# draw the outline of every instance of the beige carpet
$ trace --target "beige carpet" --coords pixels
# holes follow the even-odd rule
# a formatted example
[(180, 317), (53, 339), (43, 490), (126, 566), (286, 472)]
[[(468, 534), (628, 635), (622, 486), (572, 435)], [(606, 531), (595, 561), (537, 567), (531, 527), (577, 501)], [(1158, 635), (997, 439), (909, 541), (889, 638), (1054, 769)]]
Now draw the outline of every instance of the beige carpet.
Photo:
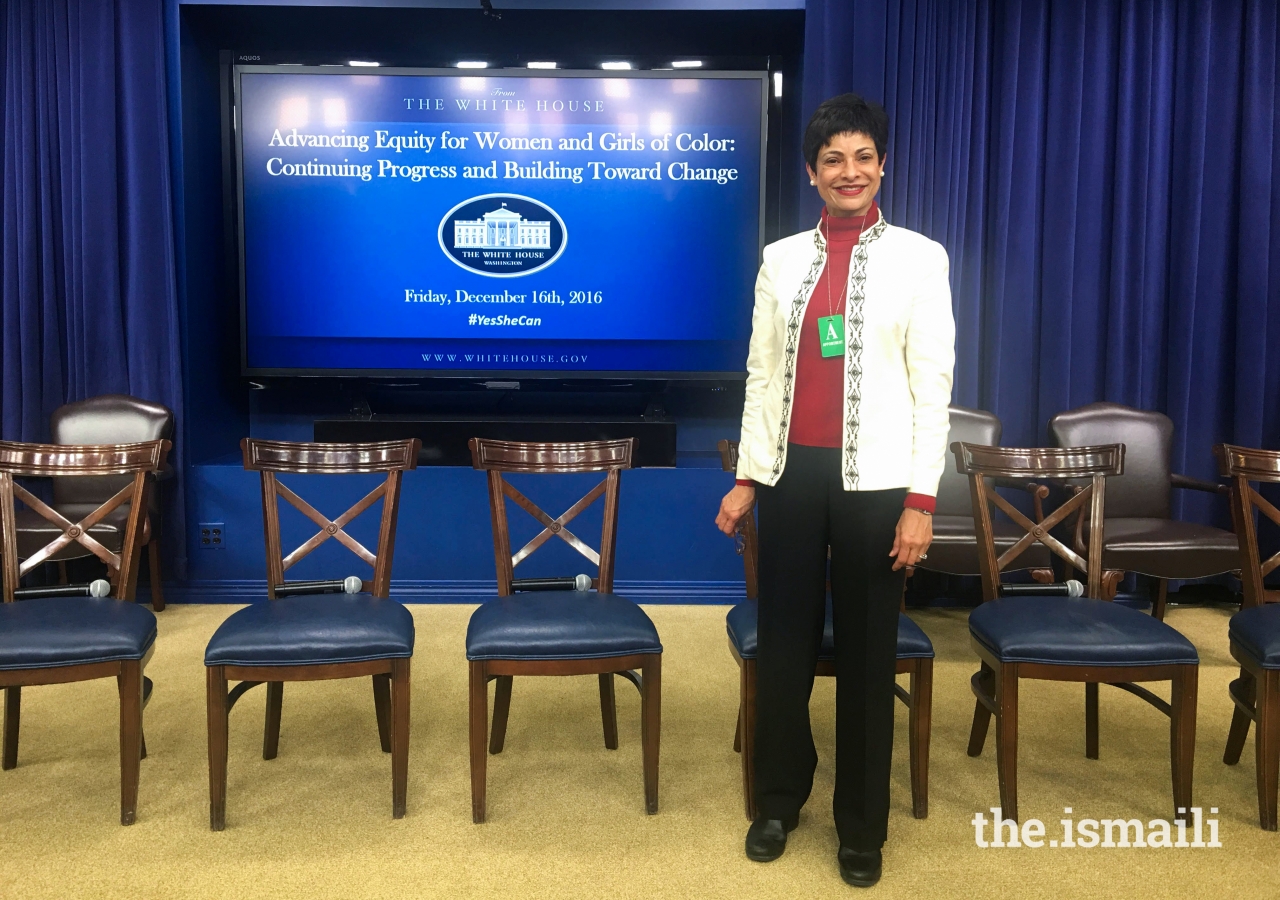
[[(745, 860), (738, 760), (731, 747), (739, 682), (725, 642), (722, 607), (650, 607), (665, 644), (660, 813), (643, 815), (637, 694), (619, 681), (620, 750), (603, 749), (594, 678), (516, 680), (506, 751), (490, 761), (488, 824), (470, 823), (463, 635), (470, 607), (415, 606), (418, 640), (414, 669), (408, 817), (390, 819), (390, 759), (379, 751), (368, 679), (287, 686), (279, 759), (260, 759), (264, 692), (253, 690), (232, 712), (228, 828), (218, 835), (208, 831), (202, 647), (231, 606), (173, 606), (160, 615), (159, 647), (148, 672), (157, 685), (146, 718), (150, 756), (144, 763), (137, 825), (118, 826), (117, 702), (114, 683), (106, 681), (25, 690), (19, 768), (0, 774), (0, 897), (69, 897), (610, 897), (819, 897), (854, 891), (839, 880), (830, 810), (833, 683), (821, 679), (811, 704), (821, 761), (813, 797), (783, 859), (765, 866)], [(1221, 849), (977, 849), (970, 820), (998, 800), (992, 750), (973, 760), (963, 753), (973, 705), (967, 682), (975, 667), (962, 611), (926, 611), (914, 615), (937, 646), (929, 819), (910, 817), (904, 714), (900, 706), (886, 875), (873, 894), (883, 897), (1193, 897), (1272, 898), (1280, 896), (1280, 836), (1257, 828), (1252, 736), (1239, 766), (1227, 768), (1220, 760), (1230, 712), (1225, 686), (1233, 674), (1226, 646), (1227, 610), (1173, 609), (1168, 620), (1195, 641), (1202, 655), (1195, 793), (1197, 804), (1219, 807)], [(1166, 818), (1171, 804), (1166, 719), (1131, 695), (1103, 688), (1100, 761), (1083, 757), (1083, 690), (1078, 686), (1026, 681), (1021, 692), (1021, 797), (1023, 815), (1055, 823), (1069, 805), (1078, 817)]]

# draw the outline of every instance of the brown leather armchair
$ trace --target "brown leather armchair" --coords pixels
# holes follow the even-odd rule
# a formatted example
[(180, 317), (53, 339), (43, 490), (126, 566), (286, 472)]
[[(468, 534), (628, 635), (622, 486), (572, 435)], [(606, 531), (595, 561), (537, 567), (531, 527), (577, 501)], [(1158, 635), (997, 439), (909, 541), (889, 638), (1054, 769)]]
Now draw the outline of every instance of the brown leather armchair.
[[(933, 523), (933, 541), (929, 548), (926, 561), (916, 567), (952, 575), (980, 575), (977, 537), (968, 477), (958, 472), (951, 459), (940, 480)], [(1002, 434), (1001, 421), (990, 412), (951, 405), (948, 446), (958, 442), (998, 447)], [(1052, 555), (1043, 544), (1035, 542), (1008, 566), (1007, 570), (1026, 569), (1050, 571)], [(1024, 534), (1014, 523), (1002, 518), (993, 523), (997, 554), (1004, 553)], [(1043, 485), (1026, 486), (1020, 482), (1016, 488), (1030, 491), (1035, 502), (1035, 520), (1042, 519), (1040, 501), (1049, 493)]]
[[(1135, 572), (1152, 577), (1153, 616), (1164, 619), (1168, 579), (1199, 579), (1240, 569), (1239, 547), (1235, 533), (1214, 527), (1171, 518), (1172, 487), (1197, 490), (1229, 496), (1229, 487), (1180, 475), (1171, 471), (1172, 420), (1163, 414), (1103, 401), (1060, 413), (1049, 420), (1049, 436), (1059, 448), (1121, 443), (1126, 445), (1124, 474), (1108, 480), (1103, 545), (1104, 587), (1107, 599), (1113, 597), (1125, 572)], [(1087, 528), (1078, 523), (1075, 543), (1080, 546), (1087, 537)]]
[[(64, 405), (55, 410), (50, 419), (52, 443), (65, 445), (119, 444), (172, 438), (174, 414), (165, 406), (126, 395), (107, 394)], [(72, 522), (78, 522), (130, 483), (129, 476), (53, 477), (53, 508)], [(158, 611), (164, 608), (158, 547), (160, 511), (157, 489), (149, 491), (149, 513), (141, 539), (147, 551), (153, 609)], [(23, 509), (16, 512), (18, 558), (25, 558), (61, 535), (59, 527), (30, 510)], [(113, 552), (119, 552), (130, 506), (126, 502), (88, 529), (88, 533)], [(92, 554), (78, 543), (72, 543), (49, 558), (60, 563)], [(162, 479), (172, 474), (170, 469), (158, 476)]]

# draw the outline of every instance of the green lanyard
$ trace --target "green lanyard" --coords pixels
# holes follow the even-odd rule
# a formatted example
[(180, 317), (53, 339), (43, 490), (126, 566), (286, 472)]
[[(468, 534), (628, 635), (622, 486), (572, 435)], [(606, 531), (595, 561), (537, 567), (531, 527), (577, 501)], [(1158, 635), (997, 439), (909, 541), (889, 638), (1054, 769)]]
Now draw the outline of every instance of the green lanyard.
[[(831, 273), (829, 268), (830, 254), (830, 241), (828, 232), (827, 238), (828, 260), (827, 285), (828, 301), (828, 316), (818, 318), (817, 322), (821, 356), (825, 358), (844, 355), (846, 350), (844, 319), (843, 314), (834, 312), (831, 296)], [(868, 212), (863, 215), (859, 231), (859, 244), (865, 223)], [(845, 295), (842, 291), (841, 305), (843, 305)], [(847, 292), (847, 281), (843, 291)]]

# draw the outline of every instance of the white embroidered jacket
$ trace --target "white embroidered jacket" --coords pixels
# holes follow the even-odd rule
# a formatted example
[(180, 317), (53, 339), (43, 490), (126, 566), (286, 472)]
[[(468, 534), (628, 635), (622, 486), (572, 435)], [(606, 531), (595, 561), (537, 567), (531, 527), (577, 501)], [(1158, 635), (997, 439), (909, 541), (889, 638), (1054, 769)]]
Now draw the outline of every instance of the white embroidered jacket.
[[(946, 457), (954, 360), (955, 330), (948, 279), (948, 257), (943, 246), (913, 231), (889, 225), (882, 213), (875, 224), (864, 231), (850, 261), (846, 305), (842, 465), (844, 490), (880, 490), (905, 487), (911, 492), (935, 496)], [(757, 281), (737, 476), (767, 485), (776, 484), (785, 467), (800, 332), (808, 302), (826, 262), (826, 242), (817, 228), (767, 245)]]

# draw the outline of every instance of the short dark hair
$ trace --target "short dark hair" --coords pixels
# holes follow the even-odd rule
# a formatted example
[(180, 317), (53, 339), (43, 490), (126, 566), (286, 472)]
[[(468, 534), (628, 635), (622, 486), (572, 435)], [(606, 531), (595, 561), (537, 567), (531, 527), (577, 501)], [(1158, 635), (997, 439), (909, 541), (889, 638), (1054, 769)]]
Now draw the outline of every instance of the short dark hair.
[(883, 107), (856, 94), (846, 93), (826, 100), (815, 111), (806, 128), (803, 141), (804, 160), (816, 171), (818, 154), (836, 136), (849, 133), (867, 134), (874, 142), (878, 157), (883, 158), (886, 152), (889, 133), (889, 117)]

